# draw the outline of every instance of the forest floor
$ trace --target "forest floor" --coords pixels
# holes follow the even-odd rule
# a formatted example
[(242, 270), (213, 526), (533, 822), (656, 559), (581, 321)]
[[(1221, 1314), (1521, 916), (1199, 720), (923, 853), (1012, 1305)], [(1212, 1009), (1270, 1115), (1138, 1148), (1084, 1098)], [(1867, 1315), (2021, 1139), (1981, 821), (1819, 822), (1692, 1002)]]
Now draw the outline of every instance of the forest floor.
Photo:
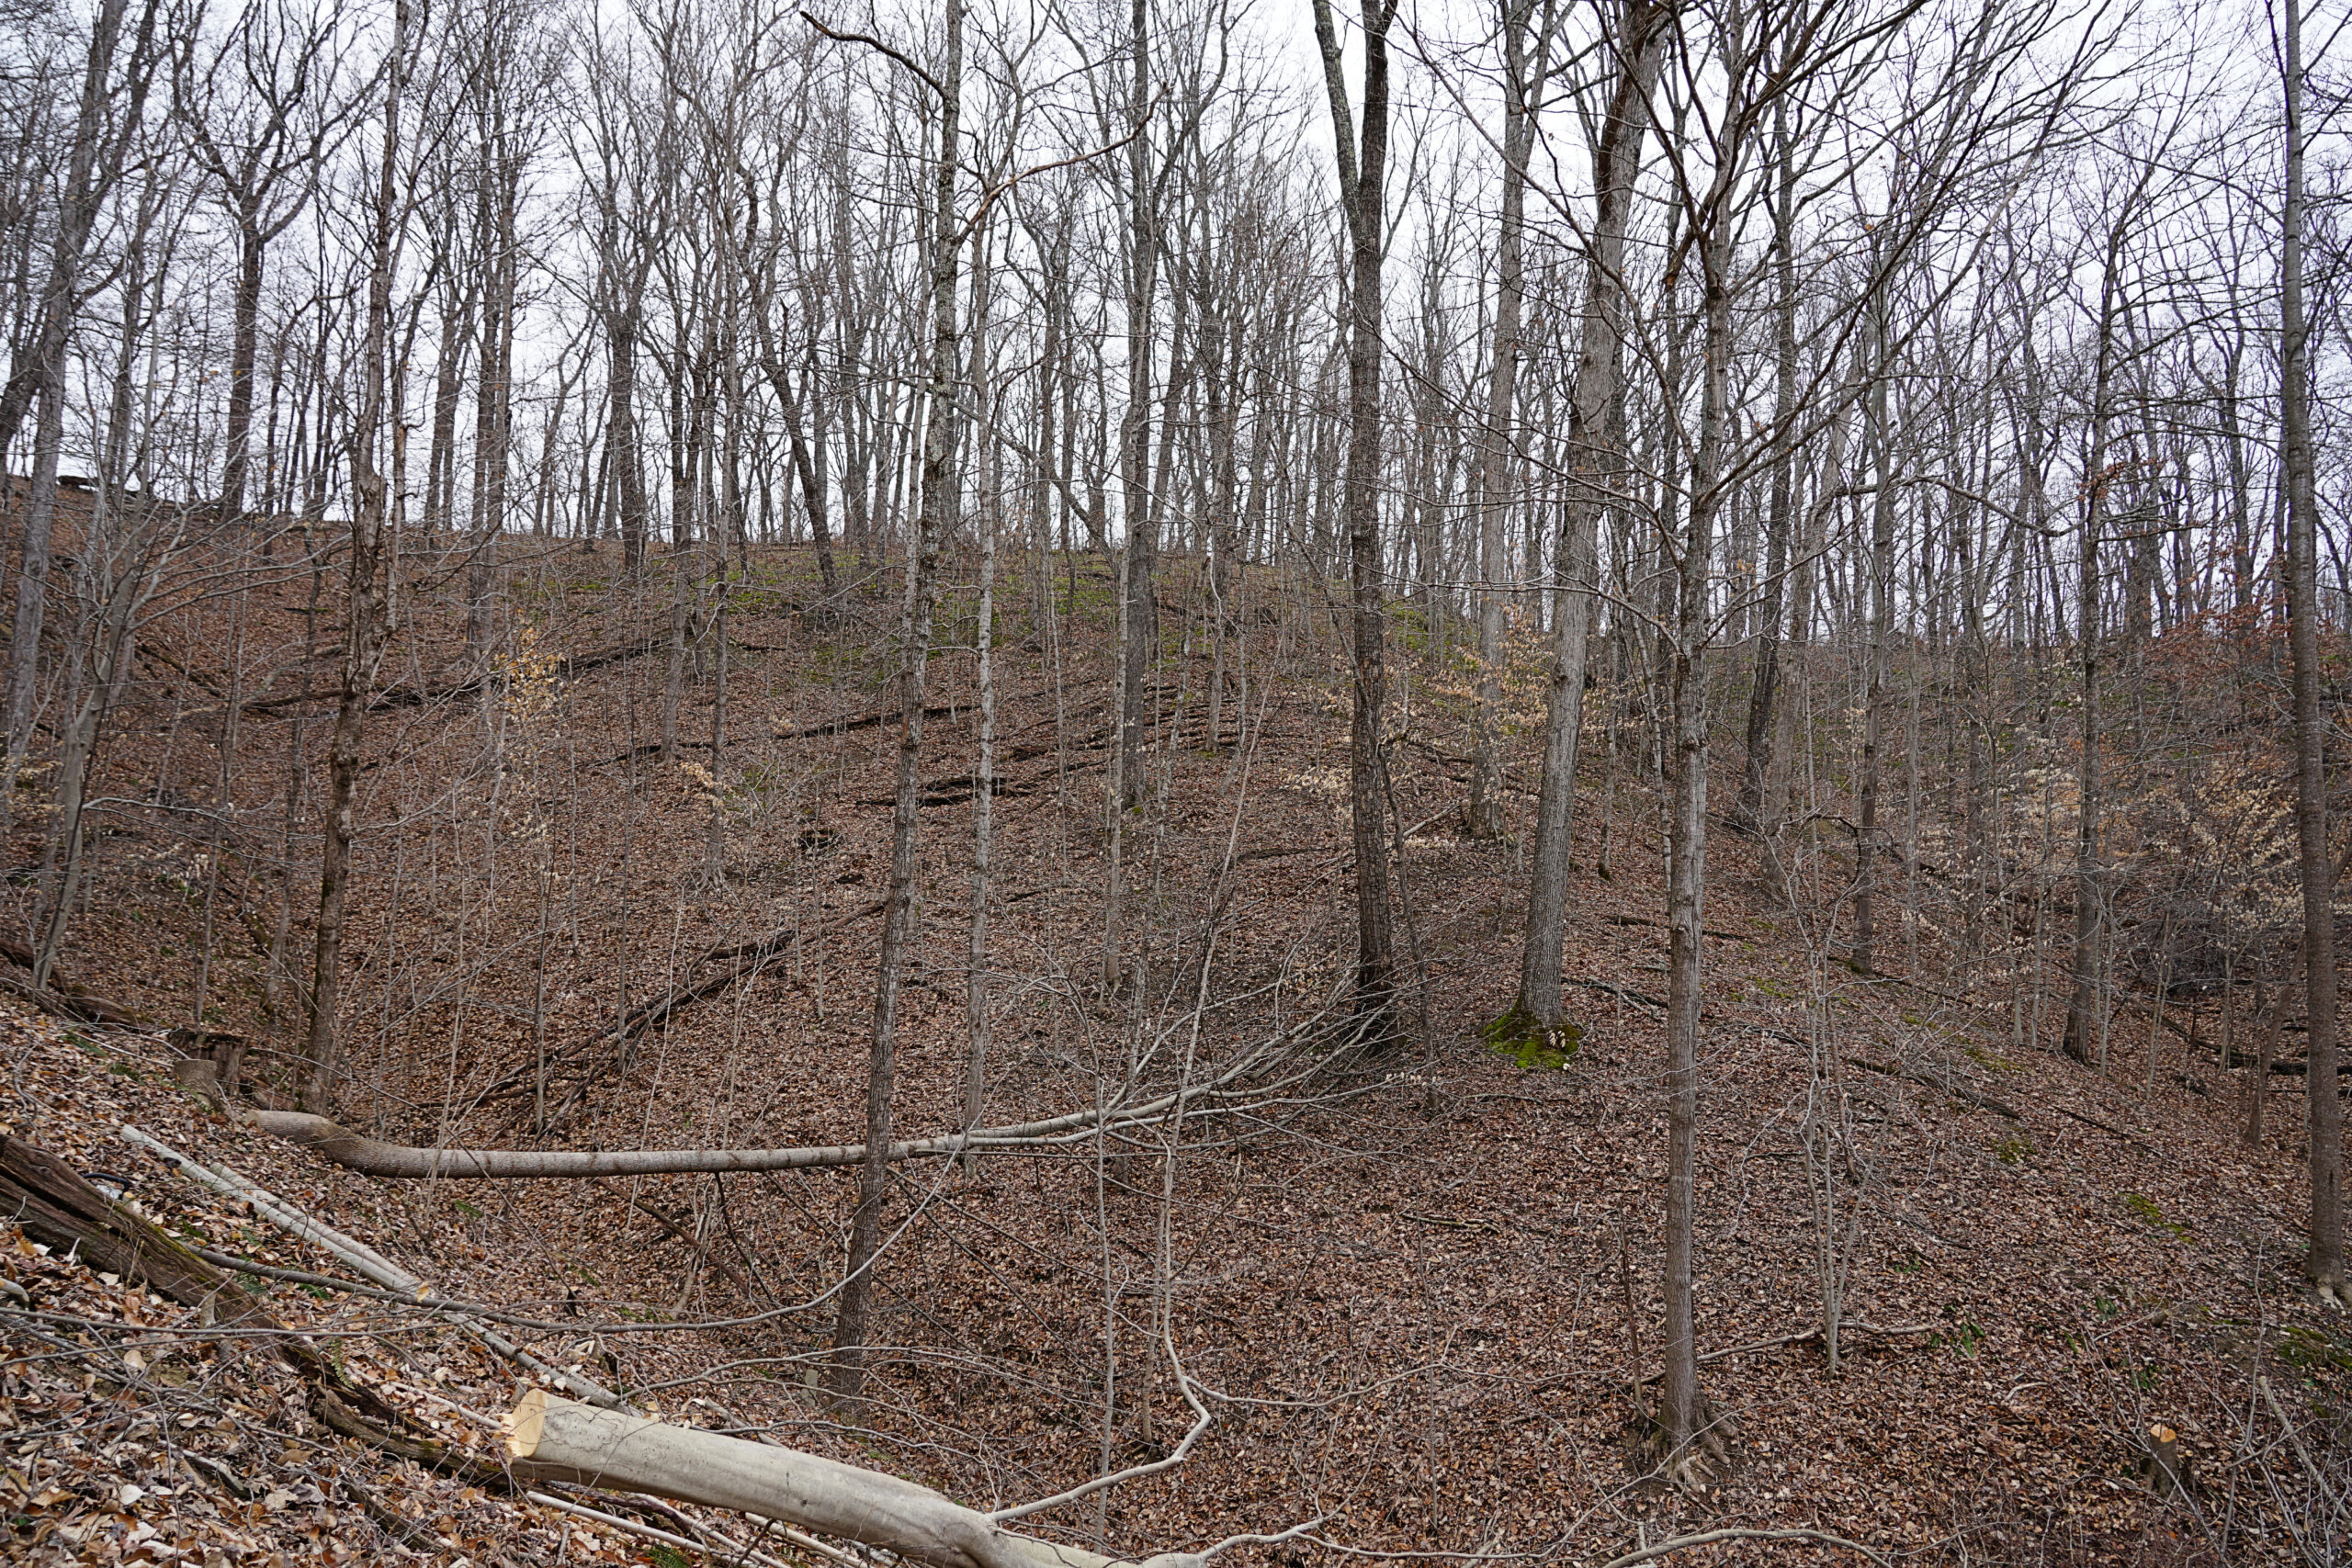
[[(1953, 977), (1952, 935), (1926, 919), (1881, 920), (1891, 976), (1826, 962), (1816, 933), (1764, 877), (1755, 844), (1712, 835), (1697, 1261), (1704, 1380), (1729, 1464), (1702, 1488), (1654, 1475), (1634, 1406), (1656, 1393), (1664, 1131), (1657, 796), (1590, 725), (1567, 953), (1581, 1039), (1567, 1054), (1496, 1051), (1481, 1026), (1509, 1004), (1524, 874), (1514, 846), (1454, 836), (1464, 749), (1458, 673), (1445, 649), (1401, 637), (1395, 791), (1417, 981), (1413, 1041), (1375, 1059), (1343, 1058), (1246, 1111), (1049, 1156), (909, 1164), (888, 1219), (871, 1400), (852, 1421), (808, 1386), (831, 1325), (854, 1178), (842, 1170), (727, 1179), (390, 1182), (351, 1173), (207, 1111), (174, 1079), (167, 1025), (201, 1018), (246, 1037), (267, 1100), (288, 1040), (290, 955), (306, 953), (317, 782), (334, 639), (305, 572), (248, 601), (204, 601), (142, 637), (144, 675), (109, 737), (88, 903), (63, 953), (72, 981), (157, 1021), (104, 1028), (0, 1002), (1, 1132), (110, 1175), (170, 1230), (267, 1265), (349, 1277), (334, 1260), (177, 1175), (121, 1138), (125, 1122), (198, 1158), (225, 1164), (396, 1260), (448, 1296), (577, 1326), (510, 1333), (649, 1410), (902, 1473), (985, 1508), (1166, 1453), (1192, 1419), (1156, 1337), (1162, 1306), (1213, 1422), (1183, 1465), (1032, 1520), (1024, 1528), (1137, 1555), (1319, 1519), (1311, 1538), (1238, 1557), (1602, 1564), (1673, 1536), (1720, 1529), (1826, 1532), (1886, 1563), (2205, 1563), (2331, 1560), (2352, 1494), (2352, 1332), (2300, 1288), (2300, 1077), (2277, 1079), (2267, 1140), (2241, 1140), (2240, 1075), (2120, 998), (2103, 1075), (2050, 1049), (2050, 998)], [(719, 628), (684, 673), (674, 734), (682, 764), (660, 762), (666, 576), (638, 592), (569, 553), (530, 565), (487, 692), (461, 678), (461, 611), (431, 597), (423, 568), (373, 726), (345, 1013), (352, 1060), (339, 1115), (374, 1135), (452, 1147), (766, 1146), (855, 1141), (897, 738), (888, 591), (861, 626), (800, 613), (815, 596), (799, 553), (755, 553)], [(1280, 1033), (1306, 1042), (1344, 997), (1353, 910), (1345, 812), (1346, 665), (1323, 609), (1262, 583), (1210, 730), (1205, 691), (1215, 669), (1175, 562), (1153, 795), (1121, 829), (1120, 985), (1102, 985), (1111, 585), (1098, 567), (1001, 589), (989, 1119), (1081, 1110), (1129, 1076), (1159, 1082)], [(700, 1560), (615, 1525), (457, 1484), (323, 1430), (252, 1341), (0, 1228), (0, 1498), (16, 1561), (239, 1563), (292, 1561), (535, 1563)], [(976, 732), (969, 648), (937, 660), (927, 743), (923, 936), (899, 1060), (899, 1127), (950, 1129), (963, 1077)], [(518, 1371), (440, 1315), (301, 1284), (251, 1280), (272, 1309), (450, 1441), (493, 1458)], [(1674, 1562), (1852, 1563), (1874, 1559), (1810, 1536), (1712, 1544)], [(575, 1501), (675, 1534), (749, 1528), (612, 1494)], [(40, 821), (23, 812), (8, 843), (29, 910)], [(1826, 1355), (1823, 1275), (1841, 1279), (1842, 1358)], [(1534, 761), (1524, 724), (1510, 739), (1522, 819)], [(2151, 1461), (2151, 1430), (2170, 1428), (2189, 1483)], [(613, 1036), (650, 1001), (697, 990), (636, 1032)], [(972, 612), (969, 581), (951, 589), (943, 643)]]

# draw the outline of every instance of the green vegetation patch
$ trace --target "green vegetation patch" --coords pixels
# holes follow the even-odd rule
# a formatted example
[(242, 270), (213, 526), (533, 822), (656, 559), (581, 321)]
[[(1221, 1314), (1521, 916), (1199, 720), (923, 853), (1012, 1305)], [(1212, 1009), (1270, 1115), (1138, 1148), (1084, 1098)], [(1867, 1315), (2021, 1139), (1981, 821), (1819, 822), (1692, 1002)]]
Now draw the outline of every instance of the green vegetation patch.
[(1930, 1348), (1949, 1348), (1961, 1357), (1973, 1359), (1976, 1356), (1985, 1338), (1985, 1331), (1982, 1325), (1971, 1320), (1959, 1319), (1954, 1321), (1951, 1333), (1932, 1333), (1928, 1340)]
[(1988, 1069), (2014, 1073), (2022, 1070), (2013, 1061), (1976, 1045), (1963, 1046), (1963, 1055)]
[(2153, 1226), (2171, 1232), (2174, 1235), (2185, 1237), (2191, 1234), (2191, 1227), (2182, 1223), (2167, 1219), (2155, 1201), (2139, 1193), (2127, 1191), (2118, 1194), (2118, 1201), (2137, 1218)]
[(1516, 1005), (1479, 1031), (1487, 1048), (1514, 1061), (1524, 1071), (1562, 1071), (1580, 1045), (1583, 1032), (1578, 1025), (1567, 1021), (1548, 1027)]
[(2321, 1329), (2299, 1325), (2284, 1325), (2274, 1349), (2279, 1360), (2302, 1371), (2331, 1371), (2341, 1373), (2352, 1372), (2352, 1351), (2348, 1351), (2343, 1340)]

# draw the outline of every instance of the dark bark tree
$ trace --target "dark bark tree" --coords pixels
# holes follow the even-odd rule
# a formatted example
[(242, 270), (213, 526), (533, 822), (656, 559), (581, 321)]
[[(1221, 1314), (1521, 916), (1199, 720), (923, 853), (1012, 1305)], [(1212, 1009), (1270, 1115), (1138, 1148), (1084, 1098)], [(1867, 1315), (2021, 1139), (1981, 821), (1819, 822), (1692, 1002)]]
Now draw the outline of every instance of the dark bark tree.
[(1773, 229), (1771, 251), (1778, 293), (1774, 314), (1774, 397), (1772, 425), (1776, 446), (1772, 459), (1767, 531), (1767, 554), (1747, 716), (1742, 781), (1729, 820), (1733, 826), (1768, 837), (1773, 829), (1766, 811), (1766, 793), (1774, 762), (1776, 705), (1779, 697), (1783, 609), (1796, 522), (1795, 467), (1799, 363), (1797, 322), (1800, 299), (1795, 256), (1797, 188), (1796, 147), (1785, 104), (1774, 107), (1777, 181), (1771, 207)]
[(917, 931), (921, 778), (928, 668), (942, 545), (954, 527), (958, 496), (957, 454), (961, 427), (957, 290), (961, 243), (956, 204), (961, 130), (964, 3), (945, 0), (942, 59), (936, 75), (922, 78), (934, 97), (938, 118), (931, 190), (930, 345), (917, 530), (908, 553), (900, 691), (901, 711), (889, 868), (865, 1089), (866, 1149), (833, 1337), (830, 1387), (836, 1399), (854, 1402), (863, 1394), (867, 1314), (890, 1175), (887, 1155), (892, 1136), (896, 1053), (904, 967)]
[(2308, 1032), (2306, 1079), (2312, 1190), (2307, 1260), (2308, 1278), (2324, 1299), (2337, 1300), (2345, 1295), (2342, 1224), (2342, 1113), (2337, 1087), (2337, 992), (2333, 903), (2335, 864), (2328, 826), (2324, 741), (2333, 720), (2321, 703), (2322, 662), (2319, 647), (2318, 521), (2310, 407), (2311, 347), (2301, 277), (2306, 225), (2304, 86), (2301, 28), (2301, 0), (2285, 0), (2283, 28), (2286, 159), (2281, 259), (2281, 410), (2296, 785), (2296, 824), (2300, 865)]
[(1385, 1039), (1393, 1032), (1396, 983), (1385, 823), (1385, 614), (1380, 529), (1382, 310), (1389, 107), (1387, 38), (1398, 0), (1364, 0), (1362, 20), (1363, 78), (1361, 139), (1350, 104), (1330, 0), (1314, 0), (1313, 14), (1335, 138), (1340, 195), (1349, 241), (1348, 440), (1344, 485), (1344, 516), (1349, 549), (1352, 690), (1349, 793), (1357, 889), (1356, 1018), (1366, 1040)]
[(343, 1074), (343, 1045), (338, 1019), (342, 952), (351, 883), (351, 859), (364, 727), (384, 648), (384, 548), (390, 506), (379, 444), (388, 417), (395, 273), (405, 215), (400, 175), (403, 151), (403, 108), (411, 67), (410, 0), (394, 0), (388, 53), (379, 77), (384, 107), (375, 186), (369, 203), (368, 298), (361, 337), (357, 409), (346, 438), (353, 499), (347, 547), (344, 645), (329, 754), (318, 909), (306, 1031), (298, 1068), (298, 1093), (305, 1111), (328, 1114)]
[(1126, 254), (1125, 257), (1126, 398), (1119, 426), (1119, 460), (1124, 523), (1125, 645), (1122, 650), (1117, 809), (1132, 810), (1145, 798), (1145, 757), (1150, 718), (1147, 686), (1158, 649), (1156, 569), (1159, 547), (1157, 487), (1166, 477), (1153, 473), (1150, 416), (1155, 355), (1154, 319), (1162, 243), (1159, 206), (1164, 180), (1154, 171), (1147, 131), (1152, 109), (1150, 0), (1131, 0), (1129, 26), (1128, 142), (1125, 152)]

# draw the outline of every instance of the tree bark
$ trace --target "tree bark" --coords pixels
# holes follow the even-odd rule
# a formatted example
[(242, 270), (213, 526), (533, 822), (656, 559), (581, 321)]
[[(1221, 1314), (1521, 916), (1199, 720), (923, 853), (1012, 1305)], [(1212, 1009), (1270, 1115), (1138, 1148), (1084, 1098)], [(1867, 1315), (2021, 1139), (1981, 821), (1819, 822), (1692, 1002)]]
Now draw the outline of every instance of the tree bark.
[(1785, 108), (1778, 108), (1778, 180), (1773, 207), (1773, 258), (1779, 294), (1775, 314), (1775, 383), (1773, 427), (1777, 447), (1772, 460), (1767, 534), (1767, 560), (1747, 725), (1744, 772), (1730, 821), (1746, 830), (1768, 837), (1774, 829), (1766, 813), (1766, 788), (1774, 762), (1775, 709), (1779, 693), (1782, 611), (1795, 524), (1794, 442), (1795, 397), (1799, 371), (1797, 320), (1799, 299), (1793, 244), (1797, 188), (1793, 135), (1786, 125)]
[(1158, 647), (1155, 583), (1158, 509), (1153, 499), (1149, 418), (1154, 353), (1153, 321), (1159, 246), (1156, 190), (1151, 178), (1145, 123), (1150, 111), (1148, 0), (1132, 0), (1130, 24), (1131, 73), (1127, 156), (1126, 401), (1120, 426), (1120, 462), (1125, 526), (1125, 630), (1121, 676), (1118, 811), (1131, 810), (1143, 801), (1148, 718), (1147, 683)]
[(1628, 305), (1623, 267), (1634, 180), (1648, 124), (1647, 103), (1663, 63), (1668, 6), (1660, 0), (1631, 0), (1618, 20), (1615, 43), (1617, 81), (1595, 152), (1596, 212), (1586, 271), (1586, 296), (1578, 366), (1569, 415), (1569, 474), (1555, 559), (1553, 592), (1555, 635), (1517, 1011), (1535, 1024), (1548, 1029), (1562, 1022), (1561, 964), (1572, 841), (1572, 808), (1583, 705), (1599, 521), (1622, 480), (1622, 434), (1615, 428), (1621, 389), (1621, 346)]
[(1538, 0), (1505, 0), (1501, 23), (1504, 62), (1502, 171), (1497, 259), (1498, 280), (1491, 367), (1477, 482), (1479, 522), (1478, 674), (1474, 710), (1474, 767), (1463, 818), (1468, 837), (1490, 840), (1505, 833), (1495, 739), (1495, 713), (1499, 705), (1505, 611), (1504, 575), (1507, 562), (1504, 533), (1512, 480), (1512, 425), (1520, 361), (1524, 280), (1523, 240), (1526, 164), (1532, 144), (1532, 128), (1548, 62), (1553, 6), (1547, 2), (1532, 78), (1528, 71), (1528, 31)]
[(2308, 1025), (2306, 1094), (2312, 1190), (2307, 1269), (2309, 1280), (2324, 1298), (2340, 1298), (2345, 1287), (2342, 1229), (2342, 1114), (2337, 1088), (2337, 988), (2334, 946), (2334, 858), (2328, 831), (2324, 742), (2332, 716), (2322, 708), (2317, 588), (2318, 534), (2309, 383), (2310, 347), (2301, 276), (2305, 222), (2303, 94), (2300, 0), (2285, 0), (2286, 188), (2282, 230), (2282, 433), (2288, 519), (2290, 626), (2297, 772), (2296, 818), (2304, 921), (2303, 944)]
[(1344, 479), (1344, 514), (1349, 544), (1352, 681), (1350, 766), (1350, 800), (1357, 887), (1358, 942), (1354, 1004), (1359, 1035), (1369, 1042), (1385, 1039), (1393, 1032), (1396, 984), (1391, 894), (1384, 825), (1385, 615), (1379, 510), (1381, 450), (1380, 398), (1385, 165), (1388, 130), (1388, 36), (1397, 0), (1364, 0), (1362, 28), (1364, 55), (1362, 132), (1359, 144), (1342, 73), (1341, 51), (1329, 0), (1314, 0), (1313, 16), (1333, 123), (1340, 196), (1350, 241), (1349, 434)]
[(1872, 502), (1867, 612), (1869, 620), (1863, 727), (1858, 793), (1853, 904), (1854, 924), (1849, 964), (1859, 974), (1872, 974), (1875, 962), (1875, 890), (1881, 854), (1878, 820), (1889, 645), (1892, 638), (1894, 548), (1894, 462), (1889, 403), (1893, 367), (1889, 316), (1891, 280), (1883, 276), (1871, 299), (1872, 369), (1867, 405), (1866, 434), (1875, 486)]
[(508, 1419), (507, 1452), (523, 1474), (656, 1495), (707, 1506), (745, 1511), (816, 1532), (884, 1549), (905, 1560), (949, 1568), (1201, 1568), (1204, 1555), (1170, 1552), (1140, 1560), (1107, 1558), (1087, 1550), (1012, 1534), (990, 1517), (912, 1482), (800, 1451), (565, 1401), (533, 1388), (525, 1394)]
[(2103, 937), (2100, 818), (2103, 810), (2100, 708), (2102, 592), (2099, 551), (2112, 476), (2109, 462), (2117, 321), (2123, 309), (2119, 268), (2132, 211), (2147, 181), (2143, 175), (2140, 189), (2131, 193), (2107, 237), (2089, 438), (2086, 454), (2077, 584), (2079, 627), (2077, 653), (2082, 684), (2074, 951), (2072, 956), (2070, 998), (2062, 1044), (2064, 1054), (2079, 1063), (2091, 1064), (2095, 1039), (2100, 1038), (2098, 983)]
[(888, 1175), (900, 983), (907, 953), (917, 930), (920, 766), (939, 556), (956, 503), (955, 462), (959, 432), (956, 194), (964, 0), (945, 0), (944, 59), (938, 76), (939, 139), (934, 176), (931, 269), (932, 342), (917, 536), (909, 553), (901, 692), (903, 716), (898, 760), (889, 885), (885, 910), (868, 1066), (865, 1155), (833, 1337), (831, 1389), (840, 1401), (854, 1401), (863, 1393), (865, 1324)]
[(386, 414), (392, 291), (400, 223), (398, 175), (402, 147), (401, 113), (407, 65), (409, 0), (395, 0), (385, 83), (384, 127), (372, 217), (371, 256), (358, 414), (348, 441), (355, 502), (349, 532), (345, 644), (341, 666), (337, 709), (330, 743), (316, 935), (306, 1035), (298, 1066), (298, 1092), (304, 1110), (322, 1114), (331, 1106), (342, 1066), (338, 1018), (340, 955), (348, 899), (355, 808), (363, 728), (383, 649), (381, 555), (388, 508), (387, 482), (377, 462), (377, 440)]
[(1692, 466), (1687, 531), (1680, 546), (1675, 626), (1667, 683), (1670, 719), (1667, 915), (1668, 930), (1666, 1092), (1668, 1136), (1665, 1229), (1663, 1386), (1660, 1412), (1670, 1448), (1679, 1457), (1700, 1437), (1706, 1412), (1698, 1380), (1693, 1266), (1699, 1100), (1698, 1049), (1702, 1001), (1702, 955), (1708, 773), (1709, 578), (1714, 516), (1723, 501), (1719, 489), (1730, 432), (1732, 214), (1717, 209), (1699, 242), (1703, 273), (1702, 411)]
[(225, 454), (220, 507), (224, 518), (242, 515), (247, 486), (258, 320), (265, 271), (266, 240), (254, 213), (242, 211), (238, 215), (239, 270), (234, 299), (229, 391), (223, 428)]
[[(94, 17), (74, 134), (28, 367), (27, 393), (35, 408), (35, 436), (5, 698), (7, 781), (14, 780), (30, 742), (64, 423), (66, 356), (72, 327), (83, 302), (83, 267), (93, 228), (117, 175), (121, 146), (105, 136), (114, 62), (129, 0), (101, 0)], [(132, 68), (134, 98), (142, 97), (155, 0), (148, 0), (138, 28)], [(0, 437), (14, 437), (12, 428), (0, 431)]]

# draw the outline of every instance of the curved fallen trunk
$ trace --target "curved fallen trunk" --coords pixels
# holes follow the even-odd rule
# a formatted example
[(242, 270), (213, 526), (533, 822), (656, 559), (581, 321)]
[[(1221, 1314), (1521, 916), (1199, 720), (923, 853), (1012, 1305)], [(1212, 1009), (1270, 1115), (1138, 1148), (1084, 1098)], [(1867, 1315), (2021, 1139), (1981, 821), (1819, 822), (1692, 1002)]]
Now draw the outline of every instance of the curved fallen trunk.
[[(322, 1117), (293, 1111), (249, 1111), (248, 1120), (259, 1129), (311, 1149), (332, 1162), (373, 1176), (401, 1179), (447, 1178), (580, 1178), (688, 1173), (763, 1172), (857, 1166), (866, 1157), (865, 1145), (750, 1149), (577, 1151), (568, 1150), (478, 1150), (396, 1145), (365, 1137)], [(892, 1144), (887, 1154), (890, 1161), (963, 1153), (1037, 1151), (1066, 1140), (1091, 1137), (1102, 1114), (1087, 1111), (1037, 1122)], [(1157, 1119), (1173, 1106), (1171, 1100), (1110, 1114), (1114, 1131)]]
[[(865, 1159), (865, 1145), (727, 1150), (699, 1149), (594, 1151), (436, 1148), (390, 1144), (361, 1136), (323, 1117), (295, 1111), (254, 1111), (245, 1120), (258, 1129), (310, 1148), (333, 1163), (370, 1175), (396, 1179), (458, 1178), (582, 1178), (691, 1173), (763, 1172), (856, 1166)], [(1270, 1043), (1204, 1082), (1146, 1100), (1078, 1111), (1037, 1122), (986, 1128), (890, 1145), (886, 1156), (890, 1162), (964, 1153), (1037, 1153), (1099, 1135), (1145, 1126), (1201, 1101), (1228, 1100), (1246, 1092), (1234, 1087), (1277, 1057), (1276, 1043)]]
[(912, 1482), (811, 1454), (564, 1401), (535, 1389), (526, 1393), (509, 1418), (508, 1451), (518, 1472), (758, 1515), (814, 1532), (878, 1547), (936, 1568), (1202, 1568), (1208, 1554), (1166, 1553), (1139, 1560), (1118, 1559), (1003, 1530), (980, 1513)]

